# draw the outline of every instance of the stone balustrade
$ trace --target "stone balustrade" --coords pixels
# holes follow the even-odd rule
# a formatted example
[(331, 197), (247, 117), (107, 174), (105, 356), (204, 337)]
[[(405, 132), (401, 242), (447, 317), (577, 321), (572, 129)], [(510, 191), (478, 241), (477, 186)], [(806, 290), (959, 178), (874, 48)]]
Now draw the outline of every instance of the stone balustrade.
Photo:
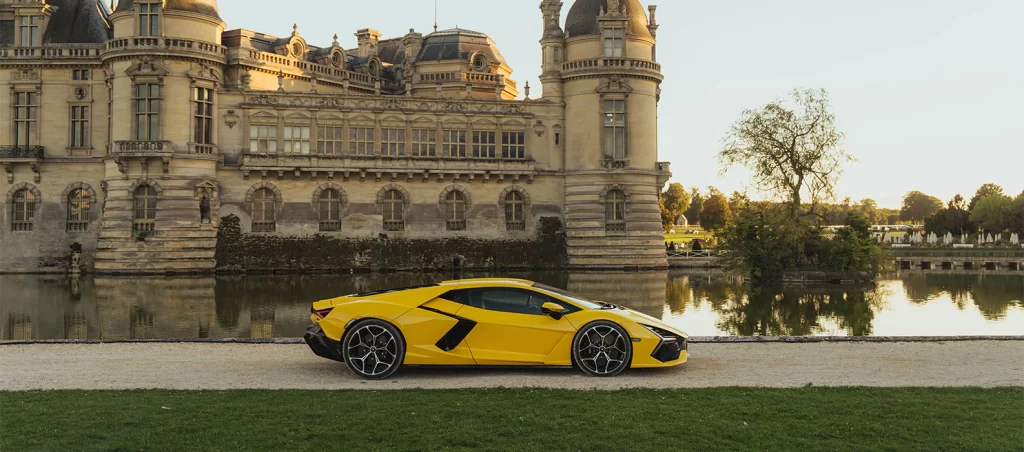
[(492, 74), (476, 72), (447, 72), (421, 73), (417, 74), (417, 82), (424, 83), (475, 83), (497, 85), (495, 84), (503, 83), (512, 89), (517, 89), (517, 84), (513, 79), (496, 74)]
[(173, 52), (178, 51), (209, 56), (219, 61), (225, 61), (227, 53), (227, 47), (218, 44), (197, 40), (177, 38), (153, 37), (130, 37), (110, 40), (103, 45), (103, 56), (125, 53)]
[(43, 146), (32, 146), (12, 145), (10, 146), (0, 146), (0, 161), (5, 160), (40, 160), (44, 157), (45, 149)]
[(317, 74), (319, 76), (325, 77), (329, 80), (333, 79), (339, 81), (350, 81), (362, 85), (372, 87), (375, 80), (371, 75), (365, 74), (293, 58), (272, 53), (249, 49), (241, 49), (238, 53), (239, 57), (247, 57), (247, 59), (297, 69), (309, 73)]
[(483, 180), (488, 180), (493, 176), (503, 180), (510, 177), (513, 181), (524, 180), (529, 183), (533, 181), (536, 174), (536, 163), (532, 160), (492, 159), (437, 157), (377, 156), (355, 156), (255, 154), (248, 153), (242, 155), (240, 166), (246, 177), (252, 172), (260, 173), (264, 177), (271, 173), (282, 179), (286, 173), (295, 173), (297, 177), (303, 173), (311, 173), (314, 178), (322, 173), (332, 180), (337, 174), (347, 179), (351, 177), (395, 180), (400, 179), (412, 180), (437, 178), (442, 179), (447, 176), (465, 177), (471, 181), (479, 177)]
[(58, 44), (36, 47), (0, 46), (0, 59), (7, 60), (24, 60), (57, 59), (65, 60), (74, 59), (94, 59), (98, 58), (102, 49), (102, 45), (98, 44)]
[(583, 76), (593, 73), (600, 74), (610, 72), (619, 73), (633, 73), (660, 80), (664, 77), (661, 74), (661, 65), (653, 61), (630, 58), (594, 58), (590, 59), (574, 60), (562, 64), (562, 73), (564, 77)]

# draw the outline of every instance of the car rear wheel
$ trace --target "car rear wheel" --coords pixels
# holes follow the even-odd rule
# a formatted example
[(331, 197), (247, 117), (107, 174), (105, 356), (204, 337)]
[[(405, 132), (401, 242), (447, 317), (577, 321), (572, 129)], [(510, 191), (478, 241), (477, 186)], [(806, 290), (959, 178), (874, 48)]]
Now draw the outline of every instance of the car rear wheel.
[(406, 349), (404, 340), (400, 332), (393, 324), (379, 320), (373, 319), (360, 322), (352, 326), (344, 336), (341, 345), (343, 358), (351, 371), (361, 377), (368, 379), (385, 379), (394, 374), (402, 365)]
[(630, 338), (622, 327), (614, 323), (606, 321), (597, 321), (585, 325), (576, 335), (573, 342), (572, 356), (577, 367), (588, 375), (606, 377), (617, 375), (630, 366), (632, 355), (632, 344)]

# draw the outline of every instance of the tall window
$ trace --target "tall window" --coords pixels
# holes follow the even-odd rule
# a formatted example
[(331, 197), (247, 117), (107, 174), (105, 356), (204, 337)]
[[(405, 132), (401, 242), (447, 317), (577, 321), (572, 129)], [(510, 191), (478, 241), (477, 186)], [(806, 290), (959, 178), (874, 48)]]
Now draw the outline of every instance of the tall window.
[(154, 3), (139, 3), (139, 36), (160, 36), (160, 15), (161, 1)]
[(383, 227), (385, 231), (403, 231), (405, 226), (404, 217), (404, 198), (401, 192), (397, 190), (388, 190), (385, 194), (383, 204)]
[(270, 154), (277, 153), (277, 126), (271, 125), (250, 125), (250, 153), (259, 153)]
[(310, 150), (310, 127), (306, 126), (284, 126), (284, 152), (292, 154), (301, 154), (308, 155)]
[(158, 141), (160, 138), (159, 118), (160, 106), (160, 85), (149, 83), (136, 84), (136, 140), (141, 141)]
[(557, 47), (554, 47), (553, 52), (553, 60), (554, 64), (560, 64), (561, 62), (561, 48)]
[(607, 29), (603, 31), (604, 43), (604, 57), (622, 57), (624, 54), (624, 50), (623, 29), (619, 28)]
[(505, 215), (507, 230), (512, 231), (520, 231), (525, 230), (525, 202), (521, 193), (514, 191), (506, 194), (505, 205)]
[(525, 159), (525, 132), (503, 132), (502, 151), (502, 157), (506, 159)]
[(12, 208), (12, 219), (11, 232), (28, 232), (32, 231), (33, 221), (35, 210), (36, 198), (34, 194), (27, 189), (21, 189), (14, 194)]
[(339, 192), (333, 189), (329, 189), (322, 192), (319, 202), (319, 229), (323, 232), (335, 232), (341, 230), (341, 197)]
[(322, 126), (318, 127), (317, 146), (317, 153), (321, 155), (339, 155), (343, 154), (343, 127), (330, 127)]
[(466, 157), (466, 132), (459, 130), (443, 130), (443, 142), (442, 144), (444, 156), (453, 157)]
[(40, 32), (41, 16), (22, 16), (20, 19), (21, 46), (28, 47), (36, 47), (41, 45)]
[(430, 129), (413, 129), (412, 134), (412, 155), (418, 157), (434, 157), (436, 154), (436, 130)]
[(350, 127), (350, 153), (356, 155), (374, 155), (374, 128), (354, 127)]
[(213, 126), (214, 90), (207, 88), (194, 88), (194, 100), (196, 104), (195, 119), (195, 135), (194, 142), (198, 144), (213, 144)]
[(38, 94), (34, 92), (17, 92), (15, 95), (15, 130), (14, 143), (19, 146), (27, 146), (36, 144), (36, 132), (38, 116)]
[(143, 185), (136, 188), (134, 195), (134, 215), (133, 230), (137, 232), (150, 232), (155, 230), (155, 220), (157, 201), (156, 191), (148, 185)]
[(252, 203), (252, 232), (276, 232), (276, 199), (274, 194), (270, 189), (264, 188), (260, 188), (253, 194)]
[(465, 195), (461, 192), (456, 190), (449, 193), (446, 197), (446, 219), (447, 229), (451, 231), (460, 231), (466, 229), (466, 200)]
[(382, 154), (390, 156), (405, 156), (405, 128), (382, 128)]
[(473, 131), (473, 157), (478, 158), (496, 158), (496, 132), (478, 131)]
[(605, 202), (606, 216), (606, 230), (609, 232), (624, 232), (626, 228), (625, 215), (625, 194), (618, 190), (612, 190), (607, 193)]
[(606, 158), (621, 160), (626, 158), (626, 105), (624, 100), (605, 100), (603, 105), (604, 109), (604, 137), (603, 141), (604, 151)]
[(68, 212), (67, 223), (67, 232), (83, 232), (87, 231), (89, 223), (89, 214), (91, 205), (87, 193), (84, 189), (75, 189), (69, 195), (67, 208)]
[(75, 148), (87, 148), (90, 146), (89, 125), (89, 106), (71, 106), (71, 130), (70, 147)]

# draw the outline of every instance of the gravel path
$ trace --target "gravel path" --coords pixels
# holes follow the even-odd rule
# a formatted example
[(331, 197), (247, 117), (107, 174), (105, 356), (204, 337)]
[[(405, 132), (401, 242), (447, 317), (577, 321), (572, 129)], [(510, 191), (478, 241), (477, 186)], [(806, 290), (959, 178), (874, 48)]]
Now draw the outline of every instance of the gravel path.
[(215, 390), (248, 388), (267, 389), (361, 389), (539, 387), (585, 389), (717, 387), (721, 386), (774, 387), (826, 386), (927, 387), (969, 386), (976, 387), (1024, 386), (1024, 341), (966, 341), (962, 342), (844, 343), (721, 343), (691, 344), (689, 363), (672, 369), (632, 370), (614, 378), (588, 378), (570, 369), (404, 369), (388, 381), (367, 381), (355, 378), (343, 364), (314, 356), (305, 345), (253, 344), (180, 344), (0, 345), (0, 391), (62, 389), (204, 389)]

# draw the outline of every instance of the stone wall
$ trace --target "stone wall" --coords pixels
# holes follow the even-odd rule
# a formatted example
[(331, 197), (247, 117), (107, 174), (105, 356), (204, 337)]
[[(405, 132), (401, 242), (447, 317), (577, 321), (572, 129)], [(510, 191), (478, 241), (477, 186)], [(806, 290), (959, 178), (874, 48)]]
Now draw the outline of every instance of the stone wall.
[(402, 270), (449, 270), (457, 266), (463, 269), (546, 269), (564, 268), (567, 264), (566, 245), (561, 221), (556, 217), (541, 218), (536, 238), (517, 240), (494, 240), (460, 237), (425, 239), (343, 239), (324, 235), (302, 236), (287, 236), (243, 234), (238, 217), (231, 215), (221, 219), (217, 248), (217, 267), (220, 272), (314, 271), (327, 272)]

